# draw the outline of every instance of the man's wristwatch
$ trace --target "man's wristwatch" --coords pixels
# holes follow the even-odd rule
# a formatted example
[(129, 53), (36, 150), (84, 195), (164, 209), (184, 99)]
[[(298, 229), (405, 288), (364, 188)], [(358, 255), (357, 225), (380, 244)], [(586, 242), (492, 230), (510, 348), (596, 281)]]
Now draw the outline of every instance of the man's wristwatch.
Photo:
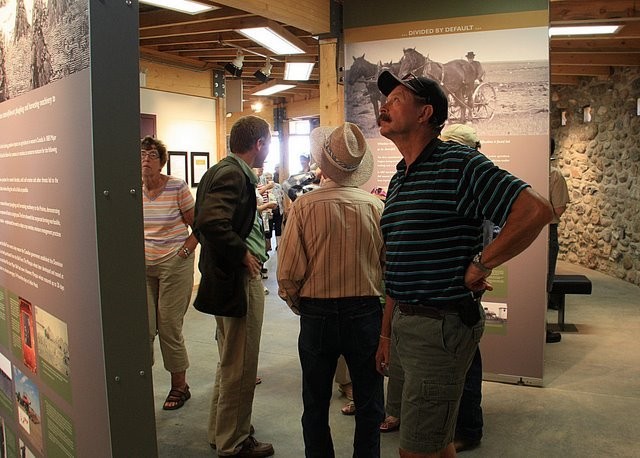
[(485, 266), (481, 261), (482, 252), (479, 252), (474, 256), (472, 260), (472, 264), (484, 273), (488, 275), (492, 273), (492, 269)]

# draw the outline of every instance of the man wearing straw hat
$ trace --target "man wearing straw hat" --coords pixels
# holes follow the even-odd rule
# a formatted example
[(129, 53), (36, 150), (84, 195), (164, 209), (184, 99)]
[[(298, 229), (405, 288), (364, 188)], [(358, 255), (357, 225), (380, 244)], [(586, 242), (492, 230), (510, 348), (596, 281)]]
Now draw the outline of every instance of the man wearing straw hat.
[[(386, 246), (385, 282), (386, 302), (377, 359), (378, 370), (382, 373), (389, 363), (400, 366), (404, 379), (401, 407), (400, 456), (404, 458), (455, 457), (456, 453), (453, 441), (456, 417), (466, 375), (484, 328), (483, 309), (478, 299), (484, 290), (492, 288), (487, 279), (493, 269), (521, 252), (531, 244), (552, 217), (551, 205), (521, 180), (496, 166), (477, 150), (452, 142), (442, 142), (438, 137), (448, 116), (448, 100), (439, 84), (428, 78), (409, 75), (401, 79), (385, 70), (378, 76), (378, 88), (388, 98), (381, 108), (378, 121), (382, 135), (394, 142), (403, 157), (390, 183), (381, 224)], [(489, 220), (501, 226), (501, 234), (489, 245), (482, 247), (483, 220)]]
[(333, 377), (339, 355), (344, 355), (351, 376), (355, 403), (357, 407), (355, 416), (354, 457), (380, 457), (379, 425), (383, 419), (383, 378), (376, 370), (375, 360), (382, 314), (379, 298), (382, 294), (382, 268), (384, 260), (384, 246), (379, 225), (384, 203), (359, 187), (371, 178), (373, 159), (363, 134), (355, 124), (345, 123), (337, 128), (319, 127), (311, 133), (311, 153), (322, 177), (320, 188), (297, 198), (291, 207), (279, 250), (278, 276), (279, 294), (301, 318), (298, 346), (302, 369), (304, 410), (302, 420), (306, 457), (323, 457), (335, 456), (328, 419)]

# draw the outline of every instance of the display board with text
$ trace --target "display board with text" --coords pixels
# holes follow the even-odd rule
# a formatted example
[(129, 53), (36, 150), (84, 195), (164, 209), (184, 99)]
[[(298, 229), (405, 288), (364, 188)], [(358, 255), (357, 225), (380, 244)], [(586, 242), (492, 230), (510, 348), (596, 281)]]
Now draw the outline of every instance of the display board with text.
[[(152, 456), (156, 455), (154, 417), (146, 313), (138, 141), (137, 50), (137, 9), (129, 5), (83, 0), (72, 2), (44, 2), (16, 0), (0, 3), (0, 210), (0, 404), (2, 456), (68, 457), (85, 456)], [(99, 94), (122, 94), (117, 106)], [(133, 84), (125, 79), (132, 73)], [(113, 49), (123, 50), (113, 57)]]

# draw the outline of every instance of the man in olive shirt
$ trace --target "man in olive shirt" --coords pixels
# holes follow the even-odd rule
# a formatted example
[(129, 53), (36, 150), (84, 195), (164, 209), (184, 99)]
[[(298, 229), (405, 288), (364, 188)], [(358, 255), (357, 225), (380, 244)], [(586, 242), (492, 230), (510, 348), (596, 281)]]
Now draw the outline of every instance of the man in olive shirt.
[(218, 456), (255, 457), (267, 457), (275, 454), (271, 444), (258, 442), (251, 434), (251, 416), (256, 380), (260, 340), (264, 309), (264, 295), (260, 274), (261, 265), (266, 261), (265, 240), (258, 218), (255, 192), (257, 177), (251, 167), (261, 167), (269, 151), (271, 135), (268, 123), (257, 116), (246, 116), (235, 122), (230, 133), (230, 154), (205, 173), (198, 187), (195, 209), (195, 229), (202, 247), (199, 264), (202, 277), (194, 305), (198, 310), (215, 315), (217, 327), (216, 333), (219, 355), (209, 421), (209, 441), (212, 447), (217, 449)]

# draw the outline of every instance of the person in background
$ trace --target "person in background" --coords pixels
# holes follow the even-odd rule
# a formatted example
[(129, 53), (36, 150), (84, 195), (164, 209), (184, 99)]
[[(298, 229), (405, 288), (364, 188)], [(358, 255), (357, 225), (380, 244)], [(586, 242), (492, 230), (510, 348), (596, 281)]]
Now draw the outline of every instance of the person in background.
[(271, 214), (269, 228), (265, 227), (265, 235), (267, 242), (267, 249), (269, 252), (272, 248), (272, 238), (275, 232), (276, 240), (276, 250), (282, 233), (282, 215), (284, 211), (284, 194), (281, 185), (274, 180), (274, 175), (269, 172), (264, 174), (266, 185), (271, 187), (266, 191), (267, 198), (267, 202), (271, 204), (270, 207)]
[(469, 51), (465, 56), (467, 60), (473, 68), (475, 74), (475, 78), (474, 82), (477, 86), (484, 80), (485, 72), (481, 63), (475, 60), (475, 54), (473, 51)]
[(344, 355), (353, 384), (353, 395), (357, 409), (355, 414), (354, 457), (380, 457), (379, 425), (383, 418), (383, 377), (376, 372), (375, 358), (381, 318), (382, 272), (384, 260), (384, 247), (378, 224), (384, 206), (380, 200), (359, 188), (372, 175), (373, 159), (363, 134), (355, 124), (345, 123), (337, 128), (319, 127), (311, 132), (312, 154), (321, 171), (322, 181), (319, 189), (301, 196), (291, 205), (279, 252), (278, 276), (279, 294), (300, 317), (300, 332), (298, 344), (302, 373), (304, 411), (302, 421), (306, 457), (335, 457), (329, 424), (329, 409), (333, 379), (339, 355)]
[(300, 162), (301, 166), (301, 170), (300, 173), (305, 173), (310, 172), (310, 156), (305, 154), (301, 154), (299, 157)]
[[(483, 435), (483, 414), (481, 405), (482, 397), (482, 359), (480, 349), (478, 346), (465, 377), (464, 385), (455, 427), (454, 444), (456, 452), (471, 450), (479, 446)], [(481, 143), (474, 128), (464, 124), (449, 124), (440, 135), (441, 140), (454, 142), (465, 145), (477, 150), (481, 149)], [(487, 246), (492, 241), (493, 225), (490, 221), (484, 221), (483, 246)]]
[[(548, 304), (550, 308), (558, 308), (557, 304), (553, 304), (550, 292), (553, 285), (558, 253), (559, 253), (558, 228), (560, 218), (565, 211), (570, 201), (566, 182), (560, 170), (552, 165), (550, 168), (549, 182), (549, 199), (553, 208), (553, 219), (549, 225), (549, 242), (548, 261), (547, 290)], [(547, 329), (546, 334), (546, 343), (556, 343), (561, 341), (561, 334)], [(552, 137), (550, 140), (550, 161), (554, 161), (555, 141)]]
[[(401, 80), (386, 70), (378, 76), (377, 86), (387, 98), (381, 108), (378, 121), (381, 135), (391, 140), (403, 155), (390, 182), (381, 225), (386, 247), (385, 279), (386, 301), (376, 362), (378, 371), (383, 374), (389, 364), (399, 364), (404, 377), (400, 416), (401, 420), (399, 451), (402, 458), (451, 457), (456, 455), (454, 443), (455, 422), (466, 376), (484, 328), (484, 312), (479, 298), (484, 291), (492, 288), (487, 279), (493, 269), (520, 253), (529, 246), (552, 217), (551, 205), (521, 180), (496, 166), (475, 149), (452, 142), (442, 142), (438, 137), (448, 116), (447, 97), (437, 82), (425, 77), (408, 76)], [(500, 235), (483, 249), (483, 220), (490, 220), (502, 227)]]
[(186, 379), (186, 370), (190, 365), (182, 331), (184, 318), (190, 302), (193, 287), (194, 259), (192, 255), (198, 243), (194, 234), (188, 232), (194, 221), (194, 200), (186, 183), (180, 179), (160, 173), (168, 159), (166, 147), (162, 141), (146, 136), (141, 142), (141, 165), (142, 171), (144, 229), (147, 299), (152, 356), (154, 337), (158, 334), (165, 369), (171, 373), (171, 388), (163, 406), (163, 410), (174, 410), (182, 407), (191, 396)]
[[(258, 184), (256, 188), (257, 209), (258, 217), (263, 235), (265, 239), (265, 254), (266, 260), (263, 262), (260, 273), (262, 279), (268, 279), (268, 270), (266, 266), (266, 262), (269, 258), (269, 252), (271, 248), (271, 241), (268, 235), (269, 228), (271, 227), (271, 215), (273, 210), (277, 204), (268, 200), (268, 193), (274, 186), (273, 181), (269, 184), (262, 182), (262, 184)], [(262, 167), (255, 170), (259, 180), (263, 174), (263, 170)], [(269, 290), (263, 282), (263, 290), (265, 295), (269, 295)]]
[(282, 189), (285, 195), (293, 202), (300, 196), (319, 187), (320, 179), (320, 172), (317, 168), (317, 164), (313, 164), (309, 171), (291, 175), (282, 184)]
[(255, 440), (251, 420), (256, 382), (261, 333), (264, 311), (264, 295), (260, 274), (261, 265), (266, 261), (265, 242), (257, 211), (256, 187), (258, 179), (251, 167), (262, 167), (269, 150), (271, 135), (268, 123), (257, 116), (243, 116), (232, 125), (229, 142), (231, 153), (207, 171), (198, 185), (195, 210), (195, 228), (202, 246), (199, 264), (202, 277), (194, 303), (196, 309), (215, 315), (217, 327), (216, 334), (219, 356), (209, 418), (208, 440), (219, 456), (252, 457), (265, 457), (274, 455), (273, 445)]

